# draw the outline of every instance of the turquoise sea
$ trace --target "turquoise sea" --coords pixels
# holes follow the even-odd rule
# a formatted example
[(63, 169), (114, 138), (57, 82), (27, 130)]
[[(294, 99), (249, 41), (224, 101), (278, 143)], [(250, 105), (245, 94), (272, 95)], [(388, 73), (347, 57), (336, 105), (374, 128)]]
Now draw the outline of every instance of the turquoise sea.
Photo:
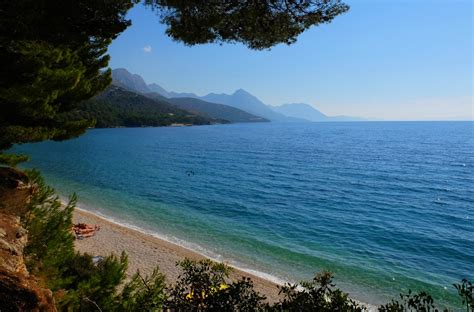
[(446, 305), (453, 305), (457, 298), (452, 284), (464, 278), (474, 279), (474, 122), (343, 122), (332, 123), (279, 124), (275, 123), (243, 124), (190, 127), (93, 129), (80, 138), (64, 142), (50, 142), (17, 146), (13, 150), (29, 154), (32, 160), (24, 167), (35, 167), (41, 170), (49, 183), (63, 196), (76, 192), (79, 197), (79, 206), (193, 249), (209, 256), (274, 279), (293, 281), (312, 278), (315, 272), (325, 269), (335, 273), (337, 285), (362, 301), (377, 304), (388, 300), (407, 290), (427, 290)]

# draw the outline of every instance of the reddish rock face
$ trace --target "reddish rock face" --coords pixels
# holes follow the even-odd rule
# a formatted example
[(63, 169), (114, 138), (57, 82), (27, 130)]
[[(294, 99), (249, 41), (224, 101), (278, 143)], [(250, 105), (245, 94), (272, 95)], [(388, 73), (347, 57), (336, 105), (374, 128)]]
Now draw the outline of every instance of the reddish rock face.
[(23, 173), (17, 170), (10, 168), (0, 167), (0, 311), (56, 311), (53, 296), (51, 290), (40, 288), (35, 281), (34, 277), (30, 276), (25, 265), (23, 255), (23, 250), (27, 242), (27, 231), (21, 226), (20, 219), (26, 211), (28, 202), (33, 191), (33, 187), (28, 182), (27, 176)]
[(2, 307), (2, 311), (20, 311), (45, 312), (56, 311), (53, 296), (51, 291), (47, 289), (43, 289), (37, 286), (35, 281), (31, 278), (28, 278), (21, 274), (17, 273), (17, 274), (0, 270), (0, 307)]
[(28, 272), (24, 263), (23, 256), (23, 249), (26, 244), (27, 240), (26, 230), (21, 226), (19, 217), (3, 213), (0, 212), (0, 268), (7, 272), (18, 273), (28, 276)]
[(21, 217), (26, 213), (26, 205), (30, 198), (34, 189), (29, 183), (28, 177), (22, 171), (7, 167), (0, 167), (0, 212)]

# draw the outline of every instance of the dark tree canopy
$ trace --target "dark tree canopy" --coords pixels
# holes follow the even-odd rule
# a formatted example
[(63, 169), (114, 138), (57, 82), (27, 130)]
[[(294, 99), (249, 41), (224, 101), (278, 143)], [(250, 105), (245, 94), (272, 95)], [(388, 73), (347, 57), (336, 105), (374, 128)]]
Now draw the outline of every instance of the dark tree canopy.
[[(80, 135), (92, 123), (87, 120), (69, 120), (60, 116), (75, 109), (78, 105), (106, 88), (111, 81), (110, 72), (107, 68), (109, 57), (106, 53), (109, 44), (130, 25), (125, 13), (140, 0), (0, 0), (0, 152), (16, 144), (52, 139), (61, 140)], [(338, 0), (211, 0), (144, 0), (145, 5), (157, 11), (167, 26), (167, 35), (178, 41), (191, 45), (215, 42), (240, 42), (253, 49), (266, 49), (280, 43), (290, 44), (295, 42), (298, 35), (313, 25), (330, 22), (338, 15), (348, 10), (348, 6)]]
[(127, 0), (64, 0), (60, 1), (48, 0), (0, 0), (0, 150), (8, 148), (13, 144), (50, 139), (60, 140), (81, 134), (90, 123), (86, 121), (59, 121), (57, 115), (70, 110), (81, 101), (89, 98), (104, 89), (111, 81), (110, 72), (101, 70), (107, 67), (110, 58), (106, 55), (108, 44), (131, 23), (124, 17), (135, 1)]
[(246, 44), (250, 49), (266, 49), (280, 43), (292, 44), (296, 41), (297, 36), (312, 26), (330, 22), (338, 15), (347, 11), (350, 7), (338, 0), (213, 0), (209, 1), (203, 0), (145, 0), (145, 4), (155, 9), (161, 14), (162, 22), (168, 26), (167, 33), (170, 37), (190, 45), (217, 42), (238, 42)]

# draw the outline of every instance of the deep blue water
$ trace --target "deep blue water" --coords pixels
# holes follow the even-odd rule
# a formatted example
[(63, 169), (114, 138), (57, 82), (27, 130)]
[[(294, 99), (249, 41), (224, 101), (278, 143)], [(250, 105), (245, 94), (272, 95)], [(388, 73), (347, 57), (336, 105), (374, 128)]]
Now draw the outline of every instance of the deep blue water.
[(383, 302), (410, 288), (414, 290), (425, 289), (448, 305), (457, 298), (452, 283), (467, 277), (474, 281), (474, 122), (367, 122), (363, 123), (243, 124), (174, 128), (132, 128), (92, 130), (80, 138), (60, 143), (50, 142), (19, 146), (14, 149), (29, 154), (32, 160), (25, 166), (40, 168), (48, 182), (64, 195), (77, 192), (81, 206), (153, 232), (218, 259), (225, 260), (244, 268), (256, 270), (286, 280), (311, 279), (314, 272), (324, 269), (334, 272), (339, 286), (365, 302), (378, 303)]

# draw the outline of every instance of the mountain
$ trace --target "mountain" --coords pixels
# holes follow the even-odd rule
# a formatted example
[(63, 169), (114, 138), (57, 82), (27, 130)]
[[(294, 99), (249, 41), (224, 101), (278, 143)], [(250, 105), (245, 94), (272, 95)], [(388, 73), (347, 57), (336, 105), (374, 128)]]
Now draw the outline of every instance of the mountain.
[(268, 119), (274, 121), (299, 121), (294, 118), (290, 118), (272, 110), (269, 106), (265, 104), (256, 97), (243, 89), (239, 89), (230, 95), (224, 94), (216, 94), (212, 93), (200, 98), (202, 99), (211, 102), (223, 104), (238, 108), (248, 112)]
[[(238, 106), (239, 100), (230, 101), (237, 104), (227, 106), (223, 103), (216, 104), (211, 101), (206, 101), (192, 93), (181, 93), (169, 92), (155, 83), (147, 84), (141, 76), (129, 73), (126, 69), (121, 68), (112, 70), (112, 74), (113, 84), (124, 89), (142, 94), (152, 99), (163, 101), (169, 101), (173, 98), (184, 98), (184, 100), (175, 101), (175, 105), (184, 109), (192, 110), (195, 114), (212, 118), (223, 119), (233, 122), (251, 122), (270, 121), (267, 119), (263, 118), (258, 114), (252, 114), (245, 110), (241, 110)], [(247, 98), (251, 99), (259, 105), (263, 105), (263, 109), (267, 111), (266, 115), (276, 114), (269, 109), (266, 105), (258, 101), (259, 100), (247, 93)], [(242, 104), (247, 102), (243, 99)], [(285, 118), (283, 115), (278, 117)], [(239, 93), (238, 90), (235, 94)], [(255, 111), (259, 111), (257, 108)]]
[[(364, 119), (346, 116), (327, 116), (308, 104), (300, 103), (286, 104), (275, 107), (267, 105), (261, 101), (256, 97), (243, 89), (239, 89), (232, 94), (223, 94), (211, 93), (204, 96), (199, 96), (193, 93), (179, 93), (168, 91), (156, 83), (147, 84), (141, 76), (128, 72), (125, 68), (112, 69), (112, 76), (114, 84), (127, 90), (143, 94), (150, 98), (162, 100), (177, 98), (186, 98), (177, 103), (183, 108), (187, 108), (203, 116), (218, 118), (226, 116), (228, 120), (235, 122), (250, 121), (255, 121), (254, 117), (260, 118), (271, 121), (288, 122), (327, 121), (360, 121)], [(221, 107), (209, 105), (210, 104), (217, 104), (224, 105), (241, 110), (237, 111), (225, 110)], [(192, 99), (202, 100), (208, 104), (193, 101)], [(242, 112), (247, 113), (253, 117), (242, 114)]]
[(292, 103), (290, 104), (285, 104), (278, 106), (272, 107), (275, 111), (284, 115), (297, 118), (302, 118), (313, 122), (330, 121), (363, 121), (364, 119), (356, 117), (344, 116), (328, 116), (324, 114), (315, 108), (311, 105), (303, 103)]
[(167, 94), (169, 94), (171, 98), (181, 98), (181, 97), (196, 98), (198, 99), (201, 98), (194, 93), (177, 93), (172, 91)]
[(303, 119), (295, 118), (286, 116), (274, 111), (267, 105), (262, 102), (256, 97), (243, 89), (239, 89), (232, 94), (221, 94), (211, 93), (205, 96), (199, 97), (194, 94), (184, 93), (173, 93), (174, 97), (191, 97), (200, 99), (209, 102), (221, 104), (233, 107), (264, 118), (273, 121), (282, 121), (287, 122), (306, 121)]
[(123, 68), (112, 69), (112, 79), (114, 84), (122, 88), (130, 91), (144, 94), (149, 93), (156, 93), (166, 98), (170, 98), (171, 96), (169, 92), (159, 85), (155, 83), (147, 84), (144, 80), (140, 75), (130, 73), (129, 71)]
[(164, 97), (169, 98), (171, 97), (168, 91), (167, 92), (164, 88), (159, 85), (155, 83), (150, 83), (152, 84), (148, 84), (148, 88), (150, 91), (151, 92), (157, 93)]
[(115, 83), (121, 87), (130, 91), (141, 93), (145, 93), (152, 92), (141, 76), (136, 74), (132, 74), (123, 68), (120, 68), (112, 70), (112, 78)]
[(180, 108), (190, 112), (216, 119), (221, 119), (228, 120), (231, 122), (266, 122), (270, 121), (261, 117), (256, 116), (239, 109), (225, 105), (207, 102), (199, 99), (182, 97), (183, 98), (174, 98), (168, 99), (170, 103), (175, 105)]
[(198, 125), (218, 123), (229, 123), (225, 120), (220, 120), (192, 113), (179, 108), (165, 101), (158, 99), (154, 99), (129, 91), (117, 86), (113, 85), (100, 94), (82, 104), (80, 109), (66, 114), (61, 117), (68, 120), (95, 119), (97, 128), (116, 127), (168, 126), (175, 124), (187, 124)]
[(297, 118), (302, 118), (306, 119), (310, 121), (325, 121), (328, 117), (324, 114), (319, 111), (312, 106), (308, 104), (302, 103), (294, 103), (292, 104), (284, 104), (280, 106), (272, 107), (275, 111), (284, 115)]

